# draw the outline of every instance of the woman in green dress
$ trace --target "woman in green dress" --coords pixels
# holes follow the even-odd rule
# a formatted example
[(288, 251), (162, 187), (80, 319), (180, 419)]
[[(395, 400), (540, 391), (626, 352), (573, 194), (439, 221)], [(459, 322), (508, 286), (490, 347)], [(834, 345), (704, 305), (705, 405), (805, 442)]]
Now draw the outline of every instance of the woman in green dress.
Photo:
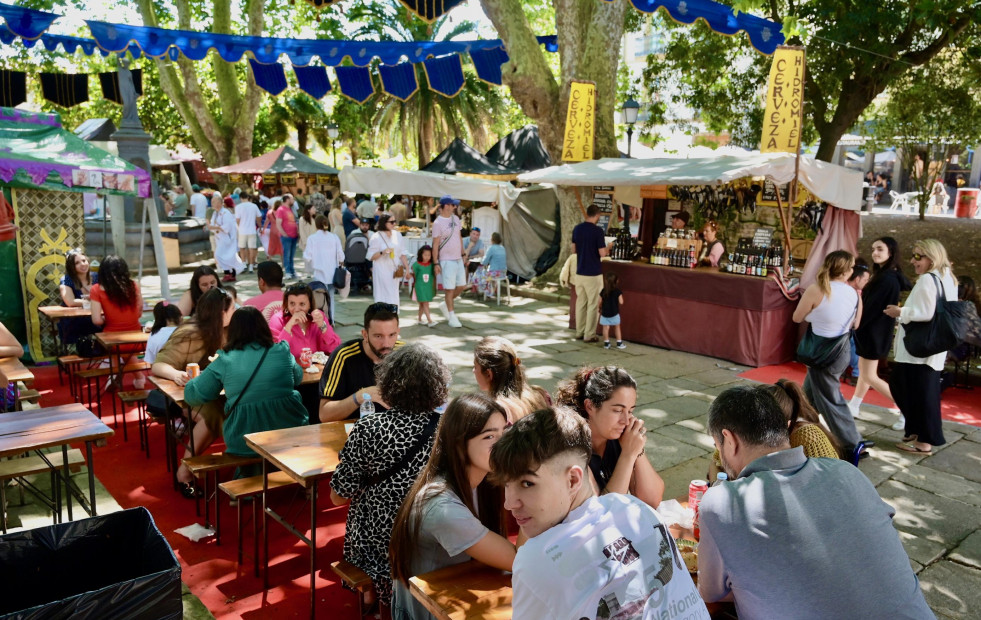
[[(184, 397), (188, 405), (195, 406), (217, 399), (223, 388), (226, 396), (225, 415), (223, 434), (228, 453), (239, 456), (256, 456), (245, 443), (244, 434), (300, 426), (307, 423), (308, 415), (298, 392), (294, 389), (302, 380), (303, 371), (296, 362), (286, 342), (275, 343), (267, 323), (257, 308), (246, 306), (235, 311), (229, 324), (227, 342), (214, 361), (198, 376), (186, 383)], [(290, 377), (293, 381), (284, 381), (283, 377)]]

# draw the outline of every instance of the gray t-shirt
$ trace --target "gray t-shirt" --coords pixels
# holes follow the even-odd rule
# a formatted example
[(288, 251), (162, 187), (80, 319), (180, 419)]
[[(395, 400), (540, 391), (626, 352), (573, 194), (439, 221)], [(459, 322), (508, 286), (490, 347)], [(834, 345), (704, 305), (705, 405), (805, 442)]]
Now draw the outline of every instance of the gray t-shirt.
[[(448, 566), (465, 562), (471, 559), (464, 551), (481, 540), (489, 531), (453, 491), (448, 488), (444, 480), (438, 479), (423, 487), (415, 503), (414, 510), (422, 510), (418, 545), (411, 562), (411, 575), (420, 575)], [(394, 620), (426, 620), (434, 617), (412, 595), (401, 582), (395, 581), (392, 605), (392, 616)], [(425, 502), (418, 498), (428, 498)]]

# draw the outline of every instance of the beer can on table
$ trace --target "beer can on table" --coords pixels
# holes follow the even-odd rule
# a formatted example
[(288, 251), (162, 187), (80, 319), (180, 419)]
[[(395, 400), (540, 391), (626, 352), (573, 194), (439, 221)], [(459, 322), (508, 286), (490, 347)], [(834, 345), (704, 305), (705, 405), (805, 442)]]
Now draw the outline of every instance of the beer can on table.
[(198, 363), (192, 363), (187, 363), (186, 369), (186, 373), (189, 379), (195, 378), (200, 375), (200, 367)]
[(311, 366), (312, 362), (312, 352), (311, 348), (304, 347), (301, 351), (301, 355), (299, 361), (299, 365), (303, 368), (307, 368)]
[(689, 497), (688, 501), (689, 507), (694, 511), (693, 532), (695, 540), (698, 541), (700, 537), (699, 516), (699, 505), (703, 495), (708, 489), (710, 484), (705, 480), (692, 480), (689, 486)]

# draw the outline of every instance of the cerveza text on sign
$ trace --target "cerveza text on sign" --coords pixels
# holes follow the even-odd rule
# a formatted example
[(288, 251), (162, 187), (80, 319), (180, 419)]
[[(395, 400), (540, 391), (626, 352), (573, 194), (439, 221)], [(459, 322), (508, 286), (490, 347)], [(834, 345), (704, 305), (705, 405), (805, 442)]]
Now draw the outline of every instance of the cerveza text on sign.
[(592, 160), (594, 155), (595, 112), (596, 88), (593, 82), (575, 82), (570, 83), (570, 93), (563, 144), (563, 161), (570, 162)]
[(781, 47), (775, 52), (770, 71), (761, 143), (761, 152), (782, 152), (797, 153), (800, 147), (805, 73), (805, 56), (803, 48)]

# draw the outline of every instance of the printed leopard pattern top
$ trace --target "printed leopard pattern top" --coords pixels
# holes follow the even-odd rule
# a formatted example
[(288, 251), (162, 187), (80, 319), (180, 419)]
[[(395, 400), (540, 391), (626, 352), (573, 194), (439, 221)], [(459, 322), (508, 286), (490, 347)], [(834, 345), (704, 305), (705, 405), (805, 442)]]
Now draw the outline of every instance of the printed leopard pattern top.
[(367, 482), (373, 476), (381, 474), (399, 462), (417, 442), (434, 413), (422, 414), (409, 414), (397, 409), (372, 414), (357, 421), (339, 455), (340, 462), (329, 483), (336, 494), (351, 500), (347, 519), (343, 558), (366, 572), (372, 579), (380, 600), (384, 605), (390, 605), (392, 591), (391, 572), (388, 553), (391, 533), (397, 512), (419, 473), (428, 460), (432, 447), (432, 436), (402, 470), (373, 486)]

